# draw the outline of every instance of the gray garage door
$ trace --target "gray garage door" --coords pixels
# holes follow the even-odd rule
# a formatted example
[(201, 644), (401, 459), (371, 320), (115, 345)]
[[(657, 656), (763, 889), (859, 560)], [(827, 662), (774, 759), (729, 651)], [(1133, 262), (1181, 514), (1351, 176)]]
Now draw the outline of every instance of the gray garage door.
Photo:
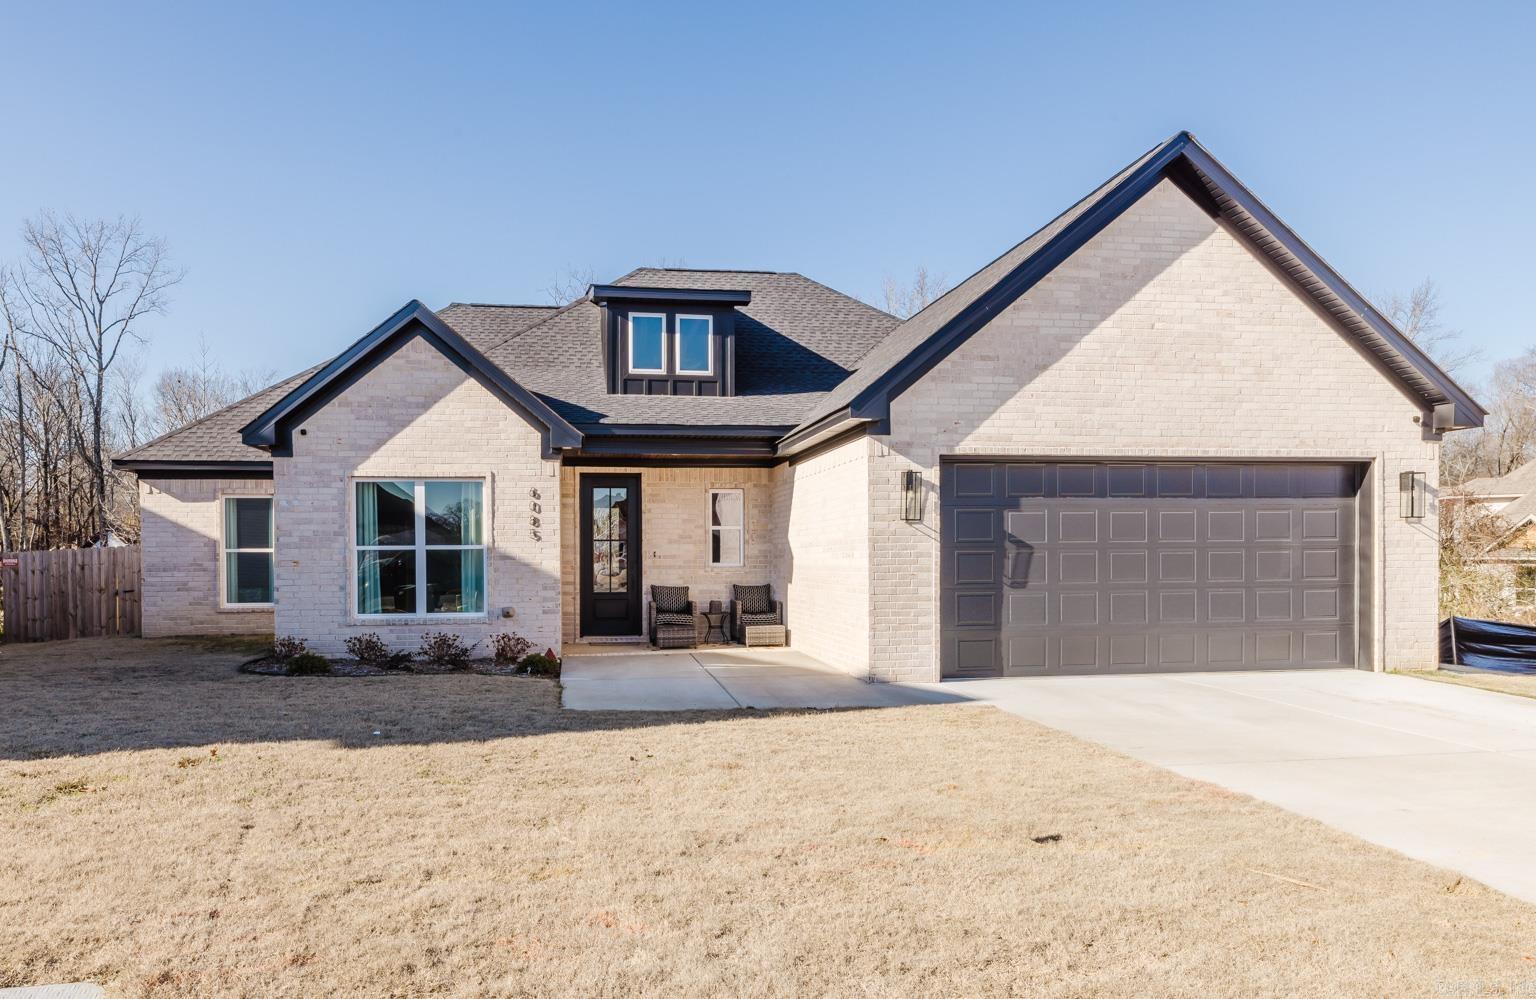
[(1363, 474), (1359, 466), (1334, 464), (1145, 464), (970, 462), (947, 463), (942, 469), (942, 672), (947, 676), (1281, 668), (1353, 665), (1356, 657), (1355, 498)]

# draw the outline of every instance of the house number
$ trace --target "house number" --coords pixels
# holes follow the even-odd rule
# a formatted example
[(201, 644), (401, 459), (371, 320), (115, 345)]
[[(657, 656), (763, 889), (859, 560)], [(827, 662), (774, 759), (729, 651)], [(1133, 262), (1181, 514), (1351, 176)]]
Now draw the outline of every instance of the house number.
[(540, 493), (537, 488), (530, 488), (529, 492), (530, 498), (529, 508), (530, 512), (529, 520), (530, 534), (531, 539), (535, 541), (542, 541), (540, 512), (541, 514)]

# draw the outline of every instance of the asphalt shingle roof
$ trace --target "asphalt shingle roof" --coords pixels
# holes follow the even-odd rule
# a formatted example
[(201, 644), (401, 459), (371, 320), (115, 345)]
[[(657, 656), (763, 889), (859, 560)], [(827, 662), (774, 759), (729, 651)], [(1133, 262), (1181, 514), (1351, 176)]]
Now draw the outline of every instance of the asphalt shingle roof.
[[(633, 286), (750, 290), (753, 302), (737, 310), (737, 393), (734, 397), (694, 397), (609, 395), (604, 378), (598, 306), (586, 300), (564, 307), (452, 303), (438, 312), (439, 317), (516, 381), (538, 395), (568, 421), (584, 426), (666, 424), (697, 426), (702, 435), (727, 427), (778, 429), (794, 426), (899, 323), (894, 317), (796, 273), (641, 268), (614, 282)], [(319, 365), (118, 457), (126, 461), (267, 461), (268, 453), (242, 443), (239, 430), (319, 369)]]

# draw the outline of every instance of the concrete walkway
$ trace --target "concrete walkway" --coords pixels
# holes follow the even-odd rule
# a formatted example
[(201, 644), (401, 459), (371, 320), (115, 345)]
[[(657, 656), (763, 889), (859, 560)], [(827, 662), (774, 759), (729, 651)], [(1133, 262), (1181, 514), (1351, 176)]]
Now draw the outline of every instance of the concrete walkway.
[(1529, 902), (1536, 900), (1536, 700), (1404, 677), (1348, 670), (1261, 673), (1019, 678), (954, 682), (938, 686), (1184, 774), (1263, 799), (1410, 856), (1457, 871)]
[(787, 648), (738, 648), (656, 651), (630, 646), (611, 646), (604, 650), (565, 655), (562, 667), (563, 707), (578, 710), (627, 710), (654, 711), (795, 708), (874, 708), (965, 700), (949, 690), (904, 688), (887, 684), (871, 684)]

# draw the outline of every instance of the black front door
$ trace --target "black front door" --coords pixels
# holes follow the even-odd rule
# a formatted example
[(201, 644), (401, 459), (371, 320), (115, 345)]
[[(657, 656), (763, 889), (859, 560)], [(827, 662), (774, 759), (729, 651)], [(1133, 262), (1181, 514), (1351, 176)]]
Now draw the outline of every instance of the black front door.
[(581, 589), (580, 599), (581, 633), (585, 636), (621, 636), (642, 634), (640, 560), (641, 547), (640, 478), (634, 475), (584, 475), (579, 478)]

